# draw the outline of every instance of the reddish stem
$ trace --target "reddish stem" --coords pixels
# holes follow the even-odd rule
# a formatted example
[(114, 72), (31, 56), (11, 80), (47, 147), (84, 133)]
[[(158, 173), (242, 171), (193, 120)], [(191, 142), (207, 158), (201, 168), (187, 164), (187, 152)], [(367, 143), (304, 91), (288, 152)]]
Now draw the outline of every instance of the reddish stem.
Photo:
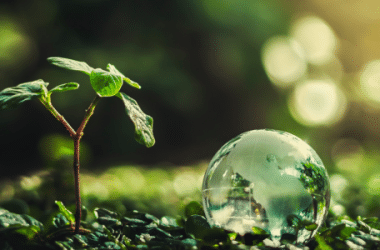
[(76, 132), (74, 130), (70, 125), (58, 111), (51, 105), (50, 100), (46, 101), (47, 100), (40, 100), (48, 110), (62, 123), (69, 132), (74, 141), (74, 164), (73, 164), (75, 183), (75, 195), (76, 203), (75, 224), (75, 228), (74, 233), (80, 233), (81, 209), (80, 184), (80, 176), (79, 172), (80, 168), (80, 141), (83, 135), (83, 131), (93, 113), (96, 106), (101, 97), (97, 95), (87, 110), (85, 116)]
[(73, 136), (74, 142), (74, 166), (73, 164), (75, 183), (75, 194), (76, 202), (75, 225), (75, 233), (79, 233), (80, 224), (81, 218), (81, 208), (80, 185), (80, 171), (79, 173), (80, 167), (80, 141), (83, 135), (83, 131), (89, 120), (92, 115), (93, 115), (96, 105), (100, 99), (100, 96), (97, 95), (87, 110), (84, 119), (83, 119), (81, 124), (76, 132), (74, 138)]
[(80, 172), (79, 174), (80, 166), (80, 161), (79, 157), (80, 153), (80, 136), (78, 139), (77, 136), (74, 139), (74, 164), (73, 168), (74, 172), (75, 190), (76, 208), (75, 219), (75, 234), (79, 233), (80, 224), (81, 218), (81, 206), (80, 185)]

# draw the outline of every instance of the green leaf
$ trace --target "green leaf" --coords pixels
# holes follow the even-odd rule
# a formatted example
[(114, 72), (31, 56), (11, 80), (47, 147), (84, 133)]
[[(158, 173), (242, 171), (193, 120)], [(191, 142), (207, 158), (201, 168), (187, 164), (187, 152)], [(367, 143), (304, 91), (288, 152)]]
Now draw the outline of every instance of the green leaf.
[(31, 226), (35, 226), (39, 228), (41, 230), (43, 230), (43, 224), (39, 221), (32, 217), (26, 214), (23, 214), (19, 216), (22, 216), (27, 223)]
[(94, 69), (91, 73), (90, 78), (91, 84), (94, 90), (102, 97), (108, 97), (116, 95), (119, 91), (122, 86), (123, 82), (122, 76), (105, 71), (101, 69)]
[(196, 240), (190, 238), (186, 238), (188, 239), (181, 240), (181, 242), (183, 245), (184, 246), (191, 247), (191, 249), (198, 249), (196, 248), (197, 244)]
[(84, 222), (87, 218), (88, 214), (88, 210), (86, 206), (82, 206), (81, 213), (81, 218)]
[(306, 220), (302, 220), (300, 223), (300, 227), (304, 227), (304, 228), (309, 231), (313, 231), (319, 226), (315, 223), (314, 223), (311, 221), (304, 219)]
[(368, 224), (374, 223), (378, 223), (379, 218), (375, 217), (371, 217), (363, 219), (363, 223), (364, 222)]
[(32, 225), (31, 226), (25, 227), (20, 228), (15, 231), (17, 233), (21, 234), (25, 236), (30, 240), (34, 238), (34, 236), (40, 232), (40, 228), (38, 226)]
[(52, 64), (66, 69), (80, 71), (87, 74), (89, 76), (94, 68), (90, 67), (87, 63), (74, 60), (60, 57), (50, 57), (46, 60)]
[(253, 234), (258, 235), (266, 235), (268, 234), (267, 231), (264, 230), (264, 229), (257, 227), (252, 227), (252, 230)]
[(127, 114), (135, 125), (135, 137), (136, 141), (146, 146), (146, 147), (150, 147), (155, 144), (155, 140), (153, 134), (153, 118), (143, 112), (140, 108), (136, 101), (127, 95), (121, 92), (119, 92), (116, 96), (120, 98), (124, 103)]
[(350, 227), (347, 227), (343, 228), (341, 231), (340, 229), (339, 235), (342, 240), (344, 240), (348, 239), (351, 235), (352, 234), (357, 231), (357, 229)]
[(313, 224), (307, 225), (306, 224), (305, 229), (309, 231), (313, 231), (317, 229), (318, 225), (314, 223)]
[(123, 80), (129, 84), (129, 85), (138, 89), (141, 89), (141, 86), (136, 82), (135, 82), (129, 78), (128, 77), (124, 77)]
[(360, 220), (358, 220), (357, 223), (359, 227), (359, 230), (364, 231), (362, 232), (369, 233), (371, 231), (371, 227), (364, 222)]
[(133, 218), (125, 217), (124, 217), (120, 219), (121, 222), (126, 225), (141, 226), (145, 226), (143, 225), (150, 224), (142, 220)]
[(75, 218), (73, 214), (67, 209), (61, 201), (55, 201), (55, 202), (58, 206), (60, 211), (65, 217), (68, 220), (73, 223), (75, 223)]
[(115, 212), (102, 208), (96, 208), (94, 211), (95, 216), (99, 224), (109, 226), (121, 225), (121, 223), (118, 219), (119, 215)]
[(87, 236), (79, 234), (77, 234), (73, 236), (74, 240), (74, 241), (78, 242), (81, 247), (84, 248), (88, 246), (88, 241)]
[(346, 228), (346, 225), (344, 224), (339, 224), (331, 228), (330, 229), (330, 235), (333, 237), (339, 235), (342, 230)]
[(16, 214), (9, 212), (8, 213), (2, 214), (0, 217), (0, 229), (15, 226), (21, 227), (25, 226), (29, 226), (29, 225), (21, 215)]
[(51, 222), (54, 227), (56, 228), (60, 228), (64, 227), (68, 225), (70, 225), (70, 221), (61, 213), (59, 213), (55, 216), (54, 216)]
[(316, 233), (315, 238), (318, 244), (318, 248), (316, 249), (325, 250), (332, 250), (334, 249), (330, 247), (326, 242), (323, 237), (322, 237), (317, 234)]
[(194, 237), (198, 239), (202, 239), (207, 233), (207, 231), (211, 228), (209, 224), (206, 219), (202, 216), (197, 215), (193, 215), (187, 219), (185, 226), (186, 233), (193, 235)]
[(186, 205), (185, 210), (185, 215), (187, 218), (193, 215), (198, 215), (205, 216), (204, 211), (202, 206), (199, 202), (193, 201)]
[(147, 232), (152, 236), (157, 237), (155, 238), (163, 239), (172, 238), (172, 235), (169, 233), (165, 231), (164, 230), (157, 227), (150, 227), (152, 228), (148, 228)]
[(94, 210), (95, 218), (98, 219), (103, 217), (106, 218), (111, 218), (118, 219), (119, 216), (118, 213), (111, 211), (107, 209), (101, 208), (95, 208)]
[(16, 86), (7, 88), (0, 92), (0, 110), (4, 109), (13, 108), (17, 107), (24, 102), (38, 97), (47, 95), (47, 89), (48, 83), (44, 82), (44, 81), (40, 79), (35, 81), (23, 83)]
[(55, 244), (60, 247), (60, 250), (74, 250), (74, 248), (72, 248), (68, 242), (62, 241), (55, 241)]
[(79, 84), (74, 82), (68, 82), (70, 83), (65, 83), (55, 87), (56, 88), (51, 89), (48, 93), (50, 94), (54, 92), (63, 92), (71, 90), (74, 90), (79, 88)]
[(160, 221), (160, 225), (166, 227), (179, 227), (179, 225), (177, 223), (175, 218), (168, 216), (163, 216)]
[(154, 223), (158, 225), (160, 222), (160, 220), (156, 217), (153, 215), (146, 213), (142, 213), (138, 212), (134, 217), (137, 219), (143, 220), (144, 221), (148, 223)]
[(110, 72), (110, 73), (121, 76), (123, 80), (129, 84), (129, 85), (138, 89), (141, 89), (141, 86), (137, 83), (131, 80), (124, 75), (115, 68), (116, 67), (110, 64), (109, 65), (108, 63), (107, 68)]
[(12, 234), (14, 233), (23, 235), (30, 239), (34, 237), (34, 235), (43, 230), (43, 226), (42, 223), (30, 216), (25, 214), (16, 214), (5, 210), (5, 212), (0, 215), (0, 232), (3, 233), (7, 232), (8, 233)]

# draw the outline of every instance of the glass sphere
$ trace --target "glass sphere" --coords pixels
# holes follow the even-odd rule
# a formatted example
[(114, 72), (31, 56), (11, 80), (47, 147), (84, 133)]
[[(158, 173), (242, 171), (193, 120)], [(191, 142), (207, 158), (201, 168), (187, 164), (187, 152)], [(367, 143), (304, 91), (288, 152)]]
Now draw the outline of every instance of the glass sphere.
[(252, 232), (252, 227), (258, 227), (264, 229), (270, 234), (272, 239), (280, 240), (283, 234), (292, 234), (296, 236), (299, 243), (306, 242), (312, 238), (323, 223), (327, 215), (330, 201), (330, 186), (327, 173), (321, 159), (309, 145), (297, 137), (289, 133), (275, 130), (254, 130), (243, 133), (226, 143), (213, 157), (204, 176), (202, 191), (204, 208), (207, 219), (210, 224), (216, 226), (242, 234)]

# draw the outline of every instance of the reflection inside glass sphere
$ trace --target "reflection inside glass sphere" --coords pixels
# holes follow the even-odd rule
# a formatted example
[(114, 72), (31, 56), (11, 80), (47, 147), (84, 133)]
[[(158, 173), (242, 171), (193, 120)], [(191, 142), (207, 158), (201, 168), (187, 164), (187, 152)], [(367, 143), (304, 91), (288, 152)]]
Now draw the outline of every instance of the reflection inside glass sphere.
[(283, 234), (294, 234), (297, 238), (297, 242), (306, 242), (315, 234), (322, 224), (327, 214), (330, 201), (330, 189), (328, 176), (321, 160), (314, 150), (306, 143), (294, 135), (284, 132), (272, 130), (254, 130), (242, 134), (226, 143), (216, 154), (211, 161), (205, 175), (203, 183), (203, 203), (207, 219), (212, 224), (241, 234), (252, 232), (252, 227), (259, 227), (266, 230), (273, 239), (280, 239)]

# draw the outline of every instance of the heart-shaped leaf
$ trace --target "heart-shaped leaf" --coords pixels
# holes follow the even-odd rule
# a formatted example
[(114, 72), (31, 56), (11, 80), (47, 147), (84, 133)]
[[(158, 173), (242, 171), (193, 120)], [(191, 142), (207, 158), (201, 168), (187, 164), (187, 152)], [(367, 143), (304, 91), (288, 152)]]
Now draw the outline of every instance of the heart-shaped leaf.
[(155, 140), (153, 134), (153, 118), (143, 112), (139, 106), (136, 101), (127, 95), (119, 91), (116, 96), (120, 98), (124, 102), (125, 108), (127, 114), (135, 125), (135, 137), (136, 141), (146, 146), (146, 147), (150, 147), (155, 144)]
[(137, 89), (141, 89), (141, 86), (137, 83), (131, 80), (125, 76), (115, 68), (116, 67), (110, 64), (109, 65), (108, 63), (107, 68), (110, 72), (111, 73), (116, 75), (120, 75), (123, 79), (126, 82), (131, 86), (137, 88)]
[(94, 69), (91, 73), (90, 78), (91, 84), (94, 90), (102, 97), (108, 97), (116, 95), (119, 91), (122, 86), (123, 82), (122, 76), (120, 75), (111, 73), (98, 68), (99, 69)]
[(63, 92), (71, 90), (74, 90), (79, 88), (79, 84), (74, 82), (68, 82), (70, 83), (65, 83), (58, 86), (57, 86), (49, 91), (49, 95), (50, 94), (54, 92)]
[(80, 71), (87, 74), (89, 76), (94, 68), (90, 67), (87, 63), (74, 60), (60, 57), (50, 57), (46, 60), (52, 64), (66, 69)]
[(4, 109), (13, 108), (17, 107), (24, 102), (32, 99), (38, 97), (47, 95), (47, 89), (48, 83), (44, 82), (44, 81), (40, 79), (35, 81), (23, 83), (16, 86), (7, 88), (0, 92), (0, 110)]

